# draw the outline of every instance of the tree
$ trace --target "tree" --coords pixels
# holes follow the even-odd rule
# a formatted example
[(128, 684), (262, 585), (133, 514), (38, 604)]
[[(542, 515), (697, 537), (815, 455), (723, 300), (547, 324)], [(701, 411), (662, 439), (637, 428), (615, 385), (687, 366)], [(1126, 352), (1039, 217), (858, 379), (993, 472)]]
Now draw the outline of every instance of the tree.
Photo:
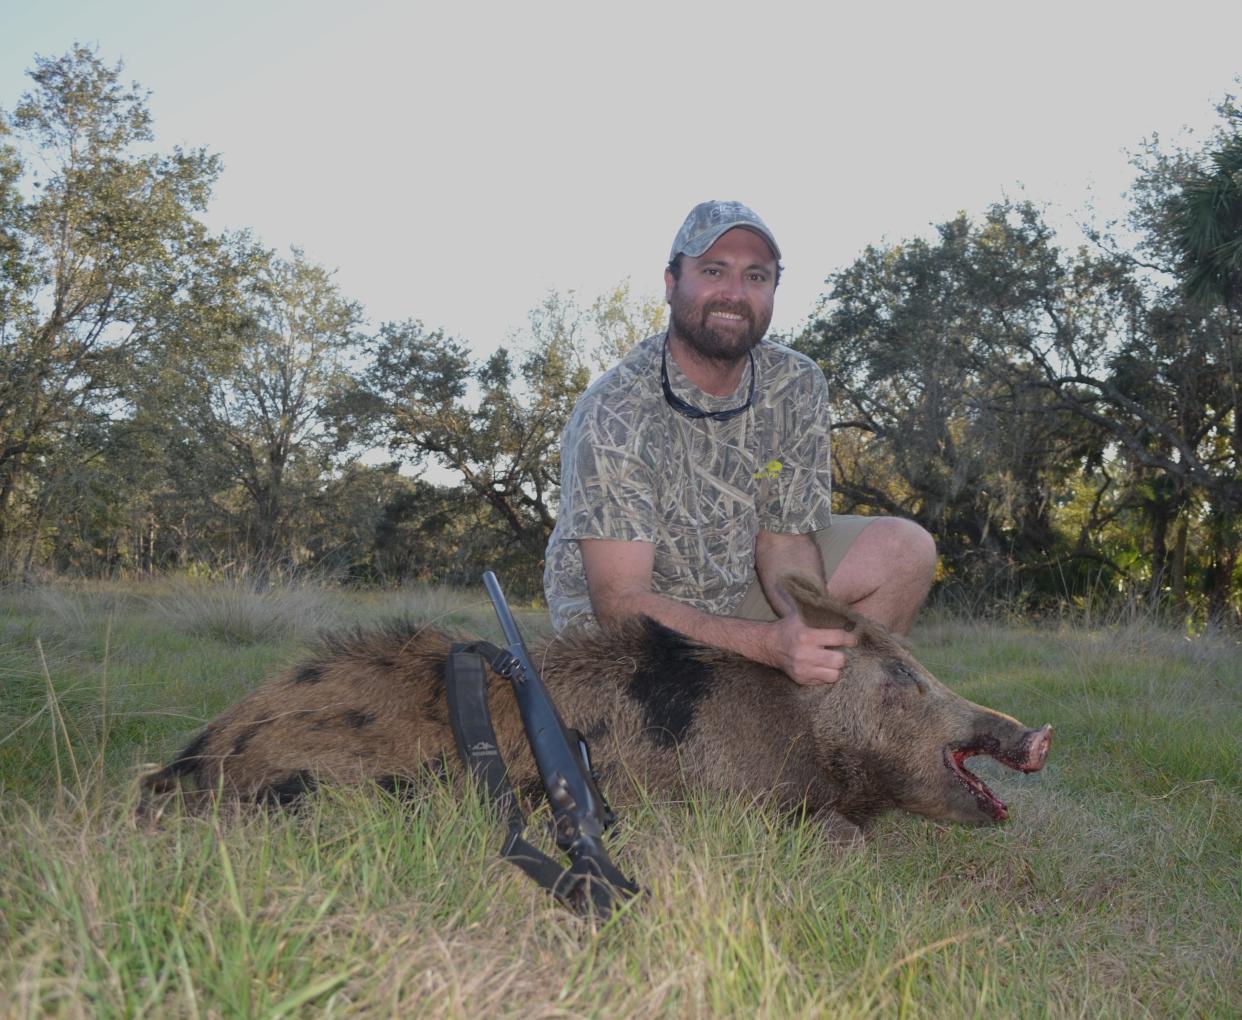
[[(1133, 312), (1120, 320), (1111, 345), (1096, 352), (1094, 364), (1073, 356), (1039, 363), (1041, 383), (1112, 438), (1148, 494), (1144, 502), (1153, 515), (1153, 585), (1165, 580), (1176, 601), (1186, 592), (1186, 570), (1196, 568), (1194, 552), (1187, 554), (1189, 531), (1200, 527), (1199, 541), (1190, 545), (1205, 550), (1198, 565), (1212, 614), (1224, 612), (1234, 590), (1239, 541), (1236, 524), (1242, 505), (1242, 417), (1239, 413), (1242, 309), (1238, 306), (1242, 247), (1242, 118), (1231, 98), (1218, 107), (1224, 123), (1209, 144), (1199, 149), (1148, 140), (1133, 160), (1138, 175), (1130, 191), (1129, 228), (1139, 236), (1133, 251), (1127, 251), (1106, 231), (1094, 231), (1093, 238), (1131, 278)], [(1175, 530), (1172, 549), (1166, 549), (1161, 530)]]
[(616, 363), (640, 341), (665, 329), (667, 322), (667, 307), (663, 300), (652, 296), (640, 297), (633, 295), (630, 279), (626, 279), (612, 289), (594, 300), (586, 315), (596, 340), (589, 353), (596, 367), (602, 371)]
[(1099, 455), (1099, 444), (1074, 419), (1055, 409), (1047, 396), (1021, 385), (1023, 346), (1046, 326), (1050, 309), (1067, 300), (1067, 271), (1038, 210), (1028, 203), (994, 205), (978, 225), (964, 215), (937, 227), (937, 238), (869, 248), (852, 265), (829, 278), (830, 290), (797, 346), (820, 361), (829, 379), (834, 411), (834, 479), (846, 507), (914, 517), (936, 534), (949, 570), (976, 583), (982, 578), (1045, 571), (1070, 551), (1053, 523), (1055, 501), (1070, 477)]
[(508, 346), (475, 364), (465, 344), (415, 320), (384, 325), (371, 346), (372, 367), (366, 379), (373, 420), (380, 420), (391, 450), (420, 462), (433, 461), (455, 472), (473, 496), (491, 509), (532, 565), (540, 562), (555, 519), (559, 474), (559, 439), (575, 402), (589, 381), (592, 368), (662, 326), (663, 306), (633, 299), (625, 282), (584, 310), (572, 295), (549, 294), (530, 314), (528, 331), (510, 336), (510, 346), (521, 353), (516, 369)]
[(1219, 109), (1225, 124), (1214, 143), (1186, 168), (1169, 210), (1172, 243), (1178, 258), (1178, 270), (1188, 297), (1210, 304), (1220, 303), (1236, 314), (1242, 314), (1242, 110), (1227, 100)]
[[(1182, 289), (1190, 301), (1217, 310), (1222, 321), (1220, 348), (1229, 388), (1219, 403), (1231, 416), (1230, 459), (1235, 481), (1242, 466), (1242, 409), (1239, 405), (1239, 357), (1242, 353), (1242, 111), (1228, 98), (1218, 109), (1225, 123), (1212, 144), (1199, 156), (1183, 163), (1183, 170), (1168, 201), (1165, 222), (1170, 246), (1175, 254)], [(1231, 588), (1238, 559), (1237, 519), (1242, 509), (1242, 492), (1212, 492), (1213, 610), (1218, 613), (1224, 608), (1224, 593)]]
[[(63, 439), (98, 427), (122, 410), (141, 377), (137, 370), (168, 337), (160, 331), (160, 315), (180, 294), (189, 266), (206, 242), (205, 231), (193, 214), (203, 209), (219, 171), (218, 158), (199, 150), (154, 154), (146, 150), (153, 139), (145, 92), (121, 82), (121, 65), (108, 67), (88, 48), (77, 46), (58, 59), (37, 58), (30, 76), (35, 84), (9, 116), (0, 116), (1, 131), (16, 141), (0, 150), (0, 430), (0, 551), (12, 543), (19, 521), (37, 494), (26, 475)], [(18, 195), (18, 181), (28, 172), (33, 194), (28, 199)]]
[(383, 326), (372, 350), (374, 361), (368, 380), (372, 397), (386, 422), (389, 447), (396, 454), (411, 454), (417, 462), (432, 459), (457, 473), (476, 497), (493, 508), (517, 541), (537, 559), (555, 521), (551, 495), (558, 482), (558, 461), (554, 449), (572, 401), (587, 383), (584, 368), (569, 369), (563, 349), (553, 347), (528, 353), (521, 370), (527, 389), (520, 393), (508, 352), (503, 347), (481, 364), (472, 364), (466, 346), (440, 332), (428, 332), (421, 323), (412, 320)]
[(229, 520), (236, 548), (264, 565), (297, 564), (302, 558), (311, 504), (332, 498), (341, 465), (350, 457), (344, 402), (353, 386), (346, 362), (360, 340), (361, 308), (341, 295), (329, 271), (308, 261), (297, 248), (289, 260), (253, 247), (243, 238), (236, 240), (231, 263), (212, 299), (221, 303), (214, 312), (200, 304), (200, 324), (193, 334), (204, 342), (185, 346), (171, 364), (179, 384), (160, 393), (165, 405), (152, 409), (152, 417), (176, 423), (169, 436), (194, 458), (197, 475), (212, 483), (211, 499), (218, 513)]

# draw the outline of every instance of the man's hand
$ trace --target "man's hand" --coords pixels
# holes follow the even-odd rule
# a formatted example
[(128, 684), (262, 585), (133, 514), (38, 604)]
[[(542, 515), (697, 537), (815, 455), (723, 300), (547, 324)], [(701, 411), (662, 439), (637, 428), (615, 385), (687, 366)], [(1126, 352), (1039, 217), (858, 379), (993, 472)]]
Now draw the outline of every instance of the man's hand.
[[(714, 616), (650, 590), (655, 546), (639, 541), (579, 540), (592, 605), (597, 617), (604, 623), (644, 614), (687, 636), (712, 646), (727, 649), (781, 670), (800, 684), (836, 683), (847, 659), (841, 649), (856, 645), (856, 636), (843, 630), (809, 628), (802, 620), (792, 602), (785, 598), (782, 605), (786, 615), (772, 622)], [(818, 550), (806, 535), (806, 539), (818, 565)], [(791, 565), (805, 569), (805, 564), (794, 559)]]
[(767, 663), (782, 670), (797, 683), (809, 685), (836, 683), (847, 661), (847, 657), (841, 649), (855, 646), (857, 639), (853, 633), (836, 629), (819, 629), (808, 627), (797, 614), (793, 613), (769, 625), (769, 639), (766, 643)]

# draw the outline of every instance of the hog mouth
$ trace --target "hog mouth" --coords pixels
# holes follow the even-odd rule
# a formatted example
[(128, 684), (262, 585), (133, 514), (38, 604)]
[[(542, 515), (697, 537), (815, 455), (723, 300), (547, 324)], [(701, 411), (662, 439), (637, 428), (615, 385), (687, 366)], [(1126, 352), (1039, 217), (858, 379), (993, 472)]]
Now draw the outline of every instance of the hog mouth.
[(1001, 747), (999, 741), (992, 737), (985, 737), (971, 742), (947, 746), (944, 751), (944, 763), (953, 776), (971, 795), (982, 812), (994, 821), (1003, 822), (1009, 818), (1007, 805), (997, 797), (987, 785), (964, 765), (966, 759), (980, 755), (987, 755), (1009, 768), (1026, 773), (1039, 771), (1044, 765), (1051, 740), (1051, 725), (1046, 725), (1042, 729), (1028, 731), (1021, 742), (1017, 753)]

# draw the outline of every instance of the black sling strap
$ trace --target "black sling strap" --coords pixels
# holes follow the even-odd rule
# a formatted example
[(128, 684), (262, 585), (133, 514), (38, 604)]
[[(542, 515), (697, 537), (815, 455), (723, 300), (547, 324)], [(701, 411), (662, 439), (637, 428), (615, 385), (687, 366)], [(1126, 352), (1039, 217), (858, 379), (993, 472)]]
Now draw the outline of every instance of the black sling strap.
[[(533, 683), (520, 660), (510, 652), (486, 642), (452, 645), (446, 669), (446, 691), (450, 720), (458, 752), (469, 771), (501, 813), (508, 830), (500, 853), (553, 895), (559, 902), (582, 914), (594, 910), (605, 919), (619, 898), (631, 896), (639, 890), (612, 864), (599, 837), (615, 819), (594, 783), (586, 741), (575, 731), (569, 731), (560, 722), (550, 697), (535, 673)], [(553, 812), (557, 846), (571, 858), (567, 869), (524, 839), (526, 821), (500, 755), (488, 707), (486, 662), (495, 673), (510, 680)], [(529, 709), (533, 706), (557, 724), (531, 727)], [(595, 803), (589, 794), (576, 799), (570, 791), (585, 788), (595, 793)]]

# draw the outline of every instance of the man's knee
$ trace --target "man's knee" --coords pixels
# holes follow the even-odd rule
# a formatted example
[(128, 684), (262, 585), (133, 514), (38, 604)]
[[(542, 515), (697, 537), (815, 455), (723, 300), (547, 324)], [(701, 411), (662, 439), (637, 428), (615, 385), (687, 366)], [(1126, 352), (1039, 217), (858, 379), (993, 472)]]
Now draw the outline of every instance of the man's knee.
[(934, 537), (917, 522), (904, 518), (886, 517), (878, 519), (865, 530), (862, 537), (867, 537), (873, 533), (879, 550), (897, 570), (916, 576), (925, 576), (930, 580), (934, 576), (937, 560), (937, 552)]
[(865, 589), (896, 584), (902, 587), (922, 587), (926, 591), (934, 577), (937, 560), (935, 540), (922, 526), (908, 519), (892, 517), (877, 517), (869, 522), (858, 535), (842, 562), (839, 581), (852, 588)]

